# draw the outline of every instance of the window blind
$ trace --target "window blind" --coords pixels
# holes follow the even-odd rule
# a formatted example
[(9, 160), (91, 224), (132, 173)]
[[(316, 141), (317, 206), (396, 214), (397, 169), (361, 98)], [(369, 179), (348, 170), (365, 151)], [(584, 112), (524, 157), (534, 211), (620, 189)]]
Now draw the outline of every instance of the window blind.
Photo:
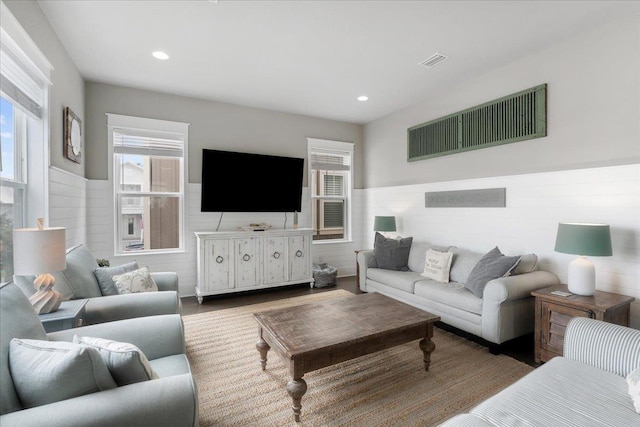
[(15, 105), (36, 118), (41, 119), (43, 115), (44, 93), (42, 84), (29, 75), (3, 44), (0, 50), (0, 90), (3, 96), (10, 99)]
[(172, 135), (168, 137), (163, 134), (159, 134), (155, 135), (151, 132), (130, 130), (120, 130), (118, 129), (113, 131), (113, 138), (114, 152), (121, 154), (149, 155), (153, 156), (176, 157), (183, 157), (184, 151), (184, 139), (176, 135)]
[(333, 153), (311, 152), (311, 169), (317, 170), (334, 171), (349, 171), (350, 169), (351, 156), (347, 155), (341, 155)]

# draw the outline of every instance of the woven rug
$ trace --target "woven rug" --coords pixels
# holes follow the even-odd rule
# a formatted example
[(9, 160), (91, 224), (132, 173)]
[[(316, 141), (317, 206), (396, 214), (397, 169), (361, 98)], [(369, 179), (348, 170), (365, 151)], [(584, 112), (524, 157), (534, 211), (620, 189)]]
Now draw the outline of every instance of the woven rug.
[(430, 371), (424, 372), (421, 352), (416, 341), (305, 374), (308, 390), (302, 399), (301, 423), (294, 422), (290, 397), (284, 389), (290, 378), (284, 365), (272, 349), (268, 354), (267, 371), (261, 371), (256, 344), (258, 328), (252, 316), (254, 312), (354, 295), (343, 290), (325, 292), (236, 308), (184, 316), (187, 351), (199, 393), (201, 426), (401, 426), (435, 426), (456, 414), (466, 411), (533, 370), (530, 366), (504, 355), (491, 355), (486, 348), (442, 329), (434, 328), (435, 351), (431, 356)]

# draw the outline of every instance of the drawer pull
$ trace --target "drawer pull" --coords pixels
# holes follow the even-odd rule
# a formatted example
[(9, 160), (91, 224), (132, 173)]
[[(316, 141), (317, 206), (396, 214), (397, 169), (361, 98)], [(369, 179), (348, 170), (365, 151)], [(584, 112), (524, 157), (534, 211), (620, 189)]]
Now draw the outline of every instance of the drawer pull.
[(295, 254), (296, 257), (301, 257), (303, 256), (303, 252), (301, 250), (297, 250)]
[(225, 259), (221, 256), (219, 256), (216, 258), (216, 262), (219, 264), (223, 262), (224, 260)]
[(281, 254), (278, 252), (274, 252), (273, 254), (273, 258), (278, 259), (279, 259)]
[(249, 261), (251, 259), (250, 255), (246, 254), (242, 257), (243, 261)]
[(588, 317), (592, 319), (595, 319), (595, 312), (593, 310), (589, 310), (588, 313)]

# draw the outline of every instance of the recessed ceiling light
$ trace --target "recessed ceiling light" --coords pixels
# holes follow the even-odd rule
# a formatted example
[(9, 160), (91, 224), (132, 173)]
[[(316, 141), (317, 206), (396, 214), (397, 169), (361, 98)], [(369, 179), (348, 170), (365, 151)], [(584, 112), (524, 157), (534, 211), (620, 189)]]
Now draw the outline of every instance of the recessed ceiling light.
[(164, 52), (160, 51), (154, 51), (152, 54), (155, 58), (161, 60), (165, 60), (169, 59), (169, 55)]
[(368, 100), (369, 99), (368, 96), (362, 95), (357, 97), (357, 100), (363, 102)]

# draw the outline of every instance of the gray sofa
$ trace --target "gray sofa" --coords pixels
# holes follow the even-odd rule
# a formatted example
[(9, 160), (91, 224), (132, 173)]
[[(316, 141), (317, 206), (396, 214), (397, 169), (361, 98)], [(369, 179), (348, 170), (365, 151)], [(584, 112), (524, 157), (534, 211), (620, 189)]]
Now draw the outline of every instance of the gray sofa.
[[(357, 256), (360, 289), (365, 292), (378, 292), (440, 316), (442, 322), (482, 338), (492, 344), (490, 348), (493, 353), (501, 351), (500, 345), (510, 340), (534, 332), (534, 300), (529, 293), (534, 290), (558, 284), (559, 280), (557, 276), (549, 272), (537, 270), (537, 257), (533, 254), (524, 255), (510, 276), (498, 278), (487, 283), (481, 298), (477, 297), (464, 286), (473, 268), (484, 254), (460, 248), (435, 246), (425, 242), (415, 242), (411, 244), (408, 260), (408, 271), (399, 271), (369, 267), (374, 250), (360, 251)], [(454, 253), (450, 271), (450, 283), (442, 283), (423, 277), (420, 273), (424, 271), (426, 251), (431, 248), (442, 251), (450, 251)]]
[(442, 427), (534, 426), (603, 427), (627, 427), (640, 425), (640, 414), (636, 413), (625, 376), (640, 367), (640, 331), (588, 318), (574, 318), (567, 324), (563, 357), (556, 357), (477, 406), (467, 414), (460, 414), (442, 423)]
[[(61, 293), (64, 299), (88, 299), (85, 309), (84, 325), (88, 325), (137, 317), (167, 314), (181, 314), (181, 301), (178, 294), (178, 275), (173, 272), (152, 272), (151, 276), (157, 285), (159, 292), (151, 292), (104, 296), (94, 272), (99, 267), (95, 258), (84, 244), (67, 249), (66, 260), (67, 265), (64, 271), (52, 273), (56, 280), (54, 289)], [(36, 292), (33, 284), (34, 276), (14, 276), (14, 282), (28, 297)]]
[[(182, 318), (177, 314), (137, 318), (72, 329), (46, 334), (40, 321), (23, 292), (14, 283), (0, 285), (0, 408), (0, 423), (1, 427), (58, 426), (62, 427), (87, 426), (175, 426), (196, 427), (199, 423), (197, 390), (186, 355)], [(33, 407), (25, 408), (19, 397), (18, 389), (24, 390), (24, 379), (20, 389), (16, 383), (15, 366), (10, 366), (10, 343), (13, 338), (47, 341), (72, 342), (75, 335), (82, 337), (97, 337), (134, 344), (145, 354), (158, 378), (76, 396)], [(71, 375), (56, 384), (45, 384), (48, 393), (60, 393), (59, 389), (73, 389), (75, 382), (87, 381), (86, 376), (79, 378)]]

